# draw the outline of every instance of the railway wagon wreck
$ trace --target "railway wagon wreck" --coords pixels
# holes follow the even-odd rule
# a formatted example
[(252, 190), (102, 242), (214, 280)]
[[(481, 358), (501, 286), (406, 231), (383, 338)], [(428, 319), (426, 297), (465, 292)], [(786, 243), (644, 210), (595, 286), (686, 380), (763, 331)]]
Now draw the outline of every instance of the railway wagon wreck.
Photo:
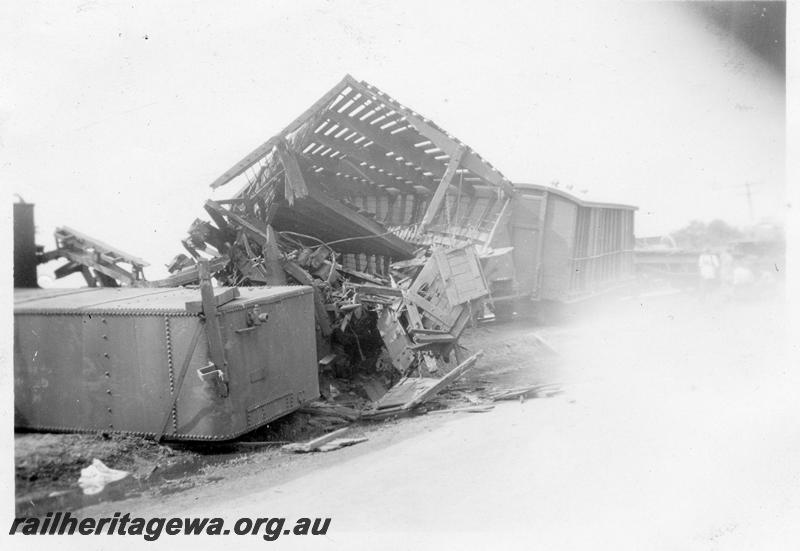
[(636, 208), (629, 205), (586, 201), (554, 187), (531, 184), (514, 184), (515, 195), (506, 229), (510, 234), (497, 239), (512, 246), (511, 256), (513, 261), (504, 278), (498, 274), (493, 281), (493, 298), (498, 312), (507, 313), (513, 306), (528, 311), (541, 301), (569, 302), (593, 296), (625, 283), (634, 276), (634, 215)]
[[(388, 279), (393, 264), (403, 266), (424, 250), (473, 246), (481, 257), (485, 280), (495, 302), (530, 303), (545, 300), (568, 301), (593, 295), (633, 276), (633, 206), (585, 201), (553, 187), (513, 183), (477, 153), (431, 121), (371, 85), (347, 76), (284, 130), (251, 152), (212, 183), (214, 189), (237, 180), (241, 188), (231, 199), (206, 206), (219, 228), (197, 221), (185, 243), (193, 256), (198, 257), (197, 244), (203, 250), (231, 225), (269, 226), (285, 236), (293, 233), (319, 241), (340, 255), (342, 269)], [(230, 252), (229, 242), (220, 248)]]
[(222, 285), (272, 285), (286, 282), (313, 286), (315, 295), (318, 354), (322, 371), (344, 363), (345, 378), (352, 378), (352, 369), (380, 370), (385, 350), (395, 375), (383, 381), (390, 387), (407, 376), (438, 377), (459, 358), (458, 338), (468, 323), (483, 314), (487, 305), (499, 316), (545, 301), (564, 301), (589, 296), (633, 275), (633, 207), (586, 202), (551, 187), (515, 184), (471, 148), (428, 119), (369, 84), (347, 75), (291, 124), (241, 159), (211, 184), (214, 189), (232, 182), (239, 190), (229, 199), (205, 202), (211, 221), (195, 220), (183, 244), (189, 255), (176, 256), (174, 274), (164, 284), (192, 281), (194, 261), (208, 259)]
[[(177, 287), (155, 288), (141, 273), (145, 262), (68, 228), (56, 229), (57, 249), (46, 253), (34, 243), (33, 204), (14, 204), (15, 260), (14, 321), (14, 422), (17, 429), (69, 432), (128, 433), (170, 440), (228, 440), (302, 407), (319, 395), (312, 289), (302, 286), (241, 287), (213, 288), (208, 264), (202, 260), (195, 266), (200, 288)], [(39, 289), (37, 282), (37, 264), (64, 257), (68, 262), (55, 273), (83, 272), (88, 288)], [(118, 264), (132, 264), (129, 272)]]
[(460, 362), (457, 340), (468, 323), (480, 313), (490, 290), (481, 263), (513, 192), (512, 184), (476, 153), (430, 121), (371, 86), (347, 76), (306, 112), (223, 174), (211, 187), (238, 181), (239, 190), (231, 199), (205, 202), (211, 221), (195, 220), (183, 244), (190, 257), (175, 258), (173, 276), (161, 284), (192, 281), (195, 261), (205, 257), (215, 268), (216, 279), (225, 285), (295, 283), (314, 287), (318, 354), (323, 371), (329, 367), (340, 376), (354, 368), (380, 371), (387, 362), (394, 372), (383, 381), (387, 387), (410, 375), (440, 375), (453, 356)]
[[(87, 289), (75, 294), (37, 297), (35, 289), (16, 294), (15, 366), (17, 426), (47, 430), (129, 431), (176, 439), (226, 439), (254, 428), (322, 396), (354, 409), (351, 417), (392, 415), (418, 406), (474, 365), (481, 352), (467, 358), (458, 342), (465, 327), (491, 309), (500, 316), (548, 301), (566, 301), (594, 295), (633, 275), (633, 207), (583, 201), (553, 187), (513, 183), (475, 151), (426, 118), (374, 87), (348, 75), (288, 126), (251, 152), (212, 183), (214, 189), (233, 182), (239, 188), (230, 198), (204, 202), (209, 220), (195, 219), (182, 243), (186, 252), (171, 260), (169, 278), (147, 282), (141, 270), (142, 262), (68, 228), (58, 229), (56, 251), (39, 255), (39, 260), (67, 257), (65, 272), (83, 271), (88, 284), (120, 289)], [(189, 297), (198, 291), (182, 288), (199, 282), (203, 298), (198, 307)], [(133, 262), (132, 272), (116, 269), (124, 262)], [(134, 342), (122, 343), (121, 335), (134, 335)], [(198, 349), (194, 355), (181, 351), (187, 346)], [(221, 287), (212, 288), (212, 275)]]

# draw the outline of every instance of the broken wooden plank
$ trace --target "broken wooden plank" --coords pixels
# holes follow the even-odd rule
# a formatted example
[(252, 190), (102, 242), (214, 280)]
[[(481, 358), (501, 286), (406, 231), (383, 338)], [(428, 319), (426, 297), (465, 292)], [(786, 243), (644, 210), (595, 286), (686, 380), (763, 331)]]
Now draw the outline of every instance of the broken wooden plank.
[(266, 241), (262, 246), (262, 255), (264, 259), (264, 268), (268, 285), (286, 285), (286, 275), (280, 263), (283, 258), (283, 255), (278, 246), (278, 241), (277, 234), (271, 225), (266, 225)]
[(59, 249), (62, 256), (72, 262), (94, 270), (104, 274), (125, 284), (132, 285), (137, 282), (137, 278), (131, 273), (121, 268), (113, 263), (101, 260), (97, 254), (87, 252), (82, 250), (66, 248)]
[(449, 331), (423, 328), (415, 328), (409, 330), (409, 333), (415, 335), (450, 335)]
[[(287, 441), (243, 441), (241, 442), (236, 442), (232, 445), (236, 446), (247, 447), (263, 447), (280, 446), (285, 445), (291, 443)], [(219, 443), (222, 444), (227, 445), (227, 443), (221, 442)], [(215, 444), (217, 442), (212, 442)]]
[(305, 197), (308, 193), (308, 188), (299, 166), (297, 159), (289, 147), (285, 140), (280, 140), (276, 146), (276, 151), (279, 161), (283, 165), (285, 177), (284, 194), (285, 198), (290, 205), (293, 205), (295, 198), (300, 198)]
[(390, 267), (394, 270), (404, 270), (409, 268), (420, 267), (424, 265), (427, 261), (427, 257), (416, 257), (408, 260), (393, 262)]
[(345, 427), (314, 439), (305, 443), (293, 443), (282, 446), (282, 450), (295, 453), (305, 453), (313, 451), (319, 448), (325, 444), (340, 437), (349, 430), (349, 427)]
[(293, 261), (284, 259), (281, 264), (286, 273), (302, 285), (313, 286), (313, 278), (308, 272)]
[(383, 286), (385, 280), (380, 278), (358, 270), (345, 268), (337, 263), (336, 269), (341, 272), (350, 276), (372, 283), (376, 286)]
[(406, 405), (413, 402), (416, 397), (423, 394), (429, 389), (436, 385), (439, 380), (432, 378), (410, 377), (400, 381), (393, 387), (386, 394), (375, 406), (375, 410), (389, 409), (397, 407), (404, 409), (411, 409), (406, 407)]
[(400, 297), (402, 296), (402, 290), (398, 288), (390, 287), (379, 285), (369, 285), (361, 284), (352, 286), (358, 293), (367, 294), (372, 294), (389, 296)]
[(298, 412), (317, 416), (335, 416), (350, 421), (354, 421), (358, 420), (360, 416), (360, 412), (352, 408), (337, 404), (331, 404), (319, 401), (315, 401), (301, 407)]
[(411, 346), (413, 345), (399, 321), (395, 312), (390, 308), (384, 308), (377, 321), (377, 327), (394, 367), (400, 374), (405, 375), (414, 361), (414, 356)]
[(536, 395), (540, 393), (544, 394), (551, 393), (556, 393), (560, 392), (560, 383), (546, 383), (544, 384), (539, 384), (529, 385), (512, 389), (508, 389), (496, 392), (491, 395), (492, 400), (496, 401), (509, 400), (513, 400), (522, 397), (526, 397), (530, 395)]
[(483, 405), (475, 405), (453, 408), (447, 408), (439, 410), (434, 410), (427, 412), (430, 414), (438, 414), (453, 413), (464, 412), (479, 413), (491, 411), (495, 407), (491, 404), (485, 404)]
[(242, 173), (248, 168), (272, 151), (276, 144), (283, 139), (286, 135), (299, 129), (302, 125), (307, 123), (315, 114), (333, 101), (347, 86), (351, 77), (347, 74), (343, 79), (296, 119), (286, 127), (283, 131), (255, 149), (220, 176), (210, 185), (213, 189), (225, 184)]
[(393, 406), (395, 407), (377, 410), (377, 409), (367, 411), (362, 414), (362, 419), (369, 421), (378, 421), (393, 418), (405, 417), (411, 415), (411, 411), (403, 409), (402, 406)]
[(362, 387), (367, 395), (368, 399), (373, 402), (379, 401), (387, 392), (386, 387), (379, 381), (373, 378), (368, 378), (362, 382)]
[(80, 266), (80, 270), (88, 287), (92, 287), (93, 288), (97, 286), (97, 281), (89, 267), (84, 265)]
[(420, 226), (423, 230), (428, 227), (432, 223), (442, 204), (451, 181), (455, 175), (465, 151), (465, 146), (460, 146), (453, 156), (452, 155), (445, 172), (434, 194), (429, 203), (428, 207), (422, 220)]
[(318, 365), (323, 369), (328, 367), (332, 365), (336, 360), (338, 356), (336, 353), (330, 353), (318, 361)]
[(364, 442), (368, 440), (366, 437), (355, 437), (351, 438), (341, 438), (333, 440), (317, 448), (317, 451), (323, 452), (327, 452)]
[[(147, 287), (175, 287), (187, 285), (199, 282), (199, 269), (197, 265), (192, 266), (175, 273), (168, 277), (161, 280), (154, 281), (147, 283)], [(209, 271), (212, 275), (226, 268), (230, 260), (227, 255), (222, 255), (209, 260)]]
[(407, 293), (405, 298), (408, 306), (417, 308), (428, 317), (437, 323), (449, 329), (451, 327), (461, 308), (461, 305), (455, 305), (449, 312), (438, 307), (428, 300), (417, 294), (413, 293)]
[(319, 416), (314, 416), (308, 419), (308, 424), (322, 429), (327, 431), (350, 424), (350, 421), (338, 416), (331, 416), (317, 415)]
[(281, 265), (285, 271), (302, 285), (307, 285), (312, 287), (314, 292), (314, 303), (316, 320), (320, 328), (322, 335), (326, 337), (330, 335), (333, 330), (329, 316), (323, 300), (322, 293), (317, 283), (309, 273), (292, 260), (282, 260)]
[(330, 336), (333, 330), (330, 318), (326, 309), (325, 306), (320, 285), (315, 281), (313, 285), (314, 297), (315, 315), (321, 332), (324, 337)]
[(456, 341), (458, 338), (448, 332), (443, 334), (417, 334), (414, 338), (415, 342), (419, 345), (442, 344), (448, 344)]
[(68, 262), (54, 271), (55, 278), (58, 279), (65, 277), (73, 273), (82, 271), (84, 267), (77, 263), (72, 261), (68, 261)]
[[(217, 305), (211, 280), (211, 275), (207, 260), (202, 260), (198, 263), (201, 299), (204, 318), (204, 327), (207, 339), (209, 357), (215, 369), (219, 371), (228, 380), (229, 376), (225, 356), (226, 352), (223, 344), (221, 329), (217, 315)], [(224, 395), (227, 396), (227, 382), (224, 388)], [(238, 296), (238, 288), (235, 292)]]
[[(214, 296), (216, 307), (220, 307), (237, 298), (240, 296), (240, 292), (238, 288), (234, 287), (232, 288), (228, 288), (219, 293), (215, 293)], [(198, 314), (203, 312), (203, 300), (198, 300), (196, 301), (190, 301), (185, 303), (185, 310), (190, 313)]]
[(110, 253), (114, 257), (116, 261), (144, 267), (149, 266), (149, 263), (131, 254), (116, 248), (88, 235), (84, 234), (66, 226), (63, 226), (56, 229), (55, 236), (57, 243), (67, 245), (71, 242), (77, 242), (76, 246), (81, 249), (90, 248), (96, 252), (105, 253)]
[(411, 400), (407, 403), (403, 405), (403, 409), (409, 410), (425, 402), (460, 377), (467, 371), (472, 368), (479, 358), (484, 354), (482, 350), (467, 359), (442, 378), (437, 380), (433, 385), (419, 393)]
[(269, 240), (265, 227), (263, 230), (257, 227), (252, 223), (235, 213), (223, 207), (215, 201), (207, 200), (205, 204), (205, 208), (210, 211), (214, 211), (227, 218), (239, 226), (258, 242), (261, 247)]

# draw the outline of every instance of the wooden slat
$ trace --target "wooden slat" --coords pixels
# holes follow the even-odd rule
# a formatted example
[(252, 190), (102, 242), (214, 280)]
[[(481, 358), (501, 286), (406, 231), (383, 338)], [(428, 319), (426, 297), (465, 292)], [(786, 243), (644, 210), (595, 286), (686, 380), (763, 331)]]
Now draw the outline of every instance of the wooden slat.
[[(364, 94), (373, 97), (390, 105), (394, 109), (402, 113), (408, 122), (413, 125), (417, 132), (432, 142), (437, 147), (452, 158), (458, 150), (464, 146), (434, 126), (427, 123), (409, 109), (391, 100), (386, 96), (379, 96), (362, 83), (348, 76), (348, 84)], [(462, 161), (462, 165), (473, 173), (491, 184), (502, 187), (505, 192), (510, 194), (514, 193), (512, 185), (504, 178), (500, 172), (492, 168), (473, 152), (467, 152)]]
[[(333, 148), (352, 158), (376, 167), (383, 170), (394, 185), (408, 188), (407, 180), (417, 185), (423, 185), (431, 180), (425, 178), (422, 173), (404, 164), (399, 163), (391, 157), (387, 157), (378, 144), (374, 143), (368, 147), (329, 137), (321, 137), (317, 135), (315, 141)], [(394, 177), (389, 177), (387, 173), (391, 173)], [(397, 176), (403, 179), (398, 181)]]
[[(219, 293), (214, 293), (214, 297), (216, 308), (224, 305), (240, 296), (240, 292), (238, 288), (235, 287), (226, 289)], [(195, 314), (203, 313), (203, 300), (198, 300), (196, 301), (190, 301), (185, 303), (185, 308), (187, 312)]]
[(335, 99), (354, 79), (350, 75), (346, 75), (343, 79), (296, 119), (286, 127), (283, 131), (255, 149), (216, 179), (211, 185), (212, 188), (220, 187), (241, 174), (271, 151), (279, 141), (283, 139), (288, 134), (295, 131), (312, 118), (317, 112), (325, 107)]
[(266, 232), (266, 225), (264, 231), (242, 217), (222, 207), (216, 202), (211, 200), (207, 200), (205, 206), (209, 210), (215, 211), (233, 221), (244, 229), (253, 237), (257, 240), (259, 244), (263, 246), (268, 240), (268, 236)]
[(90, 247), (99, 252), (114, 254), (120, 261), (144, 267), (149, 266), (149, 263), (137, 257), (94, 238), (66, 226), (56, 228), (55, 237), (57, 242), (62, 241), (76, 240), (79, 244), (80, 248)]
[(276, 150), (279, 161), (283, 165), (285, 174), (285, 189), (284, 196), (291, 206), (294, 202), (294, 199), (305, 197), (308, 193), (308, 189), (306, 183), (299, 166), (297, 159), (284, 140), (277, 144)]
[[(385, 174), (377, 171), (366, 166), (360, 166), (355, 158), (345, 157), (339, 161), (342, 171), (352, 174), (354, 173), (360, 177), (370, 182), (373, 186), (381, 188), (386, 188), (399, 185), (405, 187), (407, 185), (403, 182), (399, 182)], [(362, 192), (367, 194), (366, 189)]]
[(467, 359), (443, 377), (434, 383), (415, 395), (413, 399), (409, 401), (402, 406), (404, 410), (409, 410), (425, 402), (464, 374), (468, 370), (472, 368), (479, 358), (485, 353), (481, 350)]
[(410, 161), (424, 170), (432, 173), (438, 178), (445, 172), (445, 164), (427, 155), (422, 150), (413, 148), (413, 145), (407, 143), (397, 135), (389, 134), (395, 127), (382, 131), (378, 125), (374, 126), (368, 124), (355, 118), (348, 117), (341, 114), (329, 112), (328, 117), (332, 120), (357, 132), (368, 139), (378, 144), (388, 151), (394, 152), (395, 156), (402, 156), (405, 160)]
[(116, 265), (111, 263), (104, 263), (96, 261), (95, 255), (88, 253), (75, 251), (68, 249), (59, 249), (63, 257), (73, 262), (95, 270), (96, 271), (119, 281), (124, 284), (132, 285), (136, 283), (136, 279), (132, 274)]
[(215, 367), (227, 377), (227, 365), (225, 357), (225, 352), (219, 322), (217, 315), (217, 304), (211, 281), (211, 274), (207, 260), (202, 260), (198, 262), (201, 298), (203, 307), (204, 319), (204, 327), (208, 343), (208, 353), (211, 360)]
[(429, 203), (427, 210), (420, 224), (423, 229), (429, 226), (438, 212), (443, 200), (446, 196), (447, 190), (460, 164), (465, 151), (465, 147), (460, 147), (456, 153), (451, 158), (447, 168), (432, 198)]

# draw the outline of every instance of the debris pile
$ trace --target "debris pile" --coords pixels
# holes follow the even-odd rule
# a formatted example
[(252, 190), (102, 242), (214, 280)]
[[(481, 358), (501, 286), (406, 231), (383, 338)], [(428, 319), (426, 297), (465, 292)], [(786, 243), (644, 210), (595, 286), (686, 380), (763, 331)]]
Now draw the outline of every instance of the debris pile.
[(239, 213), (220, 202), (207, 201), (205, 207), (213, 221), (195, 220), (183, 244), (189, 255), (181, 254), (170, 263), (174, 273), (170, 278), (152, 284), (161, 286), (193, 283), (197, 275), (197, 261), (206, 260), (219, 284), (229, 287), (294, 284), (311, 286), (314, 290), (317, 343), (323, 396), (359, 410), (369, 403), (378, 403), (395, 383), (417, 380), (419, 385), (434, 385), (418, 381), (438, 381), (444, 373), (459, 371), (447, 369), (458, 354), (458, 338), (476, 314), (482, 311), (483, 301), (489, 293), (476, 248), (468, 243), (451, 248), (439, 246), (418, 248), (412, 258), (392, 263), (374, 256), (359, 260), (354, 253), (345, 253), (336, 249), (349, 241), (325, 242), (314, 236), (293, 231), (275, 231), (271, 226), (245, 213)]
[(490, 292), (488, 281), (510, 278), (508, 225), (513, 187), (503, 175), (465, 144), (376, 88), (347, 76), (295, 121), (246, 156), (211, 184), (212, 189), (237, 180), (244, 186), (230, 198), (205, 202), (208, 220), (195, 219), (182, 242), (185, 251), (169, 263), (170, 277), (149, 285), (166, 286), (194, 284), (198, 278), (197, 262), (205, 259), (213, 276), (223, 286), (306, 285), (314, 289), (316, 331), (322, 396), (352, 410), (406, 411), (437, 390), (449, 375), (475, 363), (465, 359), (457, 341), (468, 324), (481, 314)]
[[(237, 180), (244, 186), (230, 198), (204, 202), (208, 219), (195, 219), (182, 242), (185, 251), (168, 262), (169, 278), (146, 282), (136, 258), (131, 276), (86, 262), (86, 255), (71, 260), (70, 270), (86, 271), (87, 266), (102, 274), (100, 284), (163, 287), (194, 285), (200, 281), (200, 263), (224, 287), (303, 285), (313, 288), (317, 352), (322, 397), (342, 407), (379, 414), (407, 411), (426, 400), (476, 362), (477, 355), (467, 360), (457, 341), (466, 327), (482, 313), (491, 288), (487, 280), (511, 282), (509, 225), (514, 187), (498, 170), (463, 143), (427, 119), (375, 88), (348, 75), (295, 121), (246, 156), (211, 184), (212, 189)], [(99, 251), (93, 258), (112, 264), (130, 257), (110, 249), (86, 244), (85, 236), (81, 250)]]
[(136, 285), (145, 284), (143, 269), (148, 263), (132, 255), (68, 227), (64, 226), (55, 229), (56, 250), (38, 254), (37, 263), (43, 263), (60, 258), (67, 259), (66, 263), (54, 271), (57, 280), (73, 273), (80, 272), (89, 287), (117, 287), (121, 285)]

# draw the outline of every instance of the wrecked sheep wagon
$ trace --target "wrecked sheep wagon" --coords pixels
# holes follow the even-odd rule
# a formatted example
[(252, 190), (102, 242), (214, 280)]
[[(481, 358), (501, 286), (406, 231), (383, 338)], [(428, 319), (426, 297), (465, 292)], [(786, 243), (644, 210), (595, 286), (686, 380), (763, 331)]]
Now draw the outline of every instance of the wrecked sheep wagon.
[[(343, 269), (384, 278), (392, 276), (392, 266), (418, 255), (420, 250), (474, 246), (480, 256), (496, 311), (534, 306), (546, 301), (566, 302), (595, 295), (633, 277), (633, 221), (635, 206), (589, 202), (551, 186), (514, 183), (471, 148), (434, 123), (372, 85), (348, 75), (292, 123), (240, 160), (211, 184), (214, 189), (233, 181), (242, 187), (231, 199), (206, 205), (217, 227), (197, 221), (184, 244), (192, 257), (198, 258), (201, 252), (232, 249), (222, 236), (234, 225), (257, 237), (251, 228), (273, 227), (281, 235), (299, 234), (325, 244), (340, 255)], [(242, 262), (235, 278), (269, 283), (269, 278)]]
[[(215, 289), (216, 312), (202, 302), (196, 289), (95, 288), (71, 289), (15, 289), (15, 427), (26, 429), (65, 432), (121, 432), (174, 440), (228, 440), (297, 409), (319, 395), (314, 344), (312, 295), (309, 287)], [(208, 323), (212, 315), (218, 323)]]

